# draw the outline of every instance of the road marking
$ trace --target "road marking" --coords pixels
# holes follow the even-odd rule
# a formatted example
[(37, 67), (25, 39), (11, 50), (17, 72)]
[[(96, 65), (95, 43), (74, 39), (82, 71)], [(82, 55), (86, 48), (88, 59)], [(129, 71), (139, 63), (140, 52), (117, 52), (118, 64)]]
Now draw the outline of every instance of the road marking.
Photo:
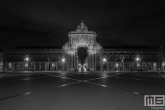
[(0, 81), (1, 82), (6, 82), (15, 81), (24, 80), (25, 81), (33, 79), (37, 79), (50, 77), (52, 76), (45, 76), (47, 77), (43, 77), (31, 78), (20, 79), (14, 80), (2, 81)]
[(0, 79), (7, 73), (6, 71), (4, 74), (0, 76)]
[(28, 92), (24, 93), (24, 95), (28, 95), (32, 93), (33, 92)]
[(135, 78), (131, 78), (123, 77), (115, 76), (113, 77), (120, 78), (128, 79), (141, 80), (147, 81), (160, 82), (165, 82), (165, 81), (161, 81), (149, 80), (141, 79)]
[[(63, 77), (65, 76), (59, 78), (69, 79), (71, 80), (82, 81), (80, 80), (71, 78)], [(56, 77), (58, 77), (57, 75)]]
[(163, 78), (165, 78), (164, 74), (163, 76), (160, 72), (158, 72)]
[(85, 82), (87, 83), (95, 85), (109, 88), (117, 90), (120, 90), (132, 93), (138, 95), (144, 95), (144, 94), (137, 92), (132, 91), (121, 88), (118, 88), (110, 86), (100, 84), (89, 82)]
[[(63, 84), (63, 85), (57, 86), (57, 87), (64, 87), (64, 86), (73, 85), (73, 84), (81, 83), (82, 81), (74, 82), (74, 83)], [(55, 88), (56, 88), (56, 87)]]

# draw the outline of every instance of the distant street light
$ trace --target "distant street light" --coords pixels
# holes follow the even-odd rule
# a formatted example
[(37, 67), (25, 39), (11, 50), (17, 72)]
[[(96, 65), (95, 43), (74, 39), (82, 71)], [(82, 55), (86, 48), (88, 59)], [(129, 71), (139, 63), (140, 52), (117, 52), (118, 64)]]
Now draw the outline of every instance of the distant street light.
[(137, 55), (136, 59), (137, 65), (137, 71), (140, 66), (140, 60), (141, 60), (139, 56)]
[(65, 62), (65, 59), (63, 57), (62, 62)]
[(28, 62), (30, 59), (28, 55), (26, 55), (25, 59), (24, 57), (25, 64), (25, 68), (26, 66), (25, 71), (27, 67), (28, 69)]
[(103, 62), (106, 62), (106, 59), (104, 57)]
[(105, 69), (105, 64), (107, 60), (106, 58), (103, 58), (103, 73)]
[(63, 71), (65, 59), (63, 57), (62, 62), (62, 73)]

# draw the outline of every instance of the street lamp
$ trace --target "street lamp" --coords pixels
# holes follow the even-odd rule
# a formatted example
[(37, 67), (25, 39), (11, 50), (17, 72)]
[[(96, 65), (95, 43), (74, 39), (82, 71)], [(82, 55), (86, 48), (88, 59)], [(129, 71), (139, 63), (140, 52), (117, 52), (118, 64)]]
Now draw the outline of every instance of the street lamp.
[(48, 59), (48, 72), (50, 69), (49, 58)]
[(121, 62), (122, 60), (121, 65), (121, 69), (124, 70), (124, 58), (122, 58)]
[(165, 62), (163, 62), (162, 65), (162, 70), (164, 73), (165, 67)]
[(65, 60), (66, 59), (62, 58), (62, 70), (63, 72), (63, 68)]
[(24, 58), (25, 62), (25, 68), (26, 66), (25, 71), (27, 67), (28, 69), (28, 63), (27, 63), (30, 59), (28, 55)]
[(140, 60), (141, 60), (137, 54), (136, 60), (137, 62), (137, 71), (140, 65)]
[(105, 64), (107, 60), (105, 59), (107, 58), (103, 58), (103, 73), (105, 69)]

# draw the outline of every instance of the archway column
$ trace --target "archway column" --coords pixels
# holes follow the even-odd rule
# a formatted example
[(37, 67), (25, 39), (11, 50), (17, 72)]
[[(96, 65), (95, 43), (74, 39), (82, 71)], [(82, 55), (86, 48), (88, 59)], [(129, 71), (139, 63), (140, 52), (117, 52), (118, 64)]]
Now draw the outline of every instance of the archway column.
[(89, 54), (88, 57), (88, 64), (89, 68), (91, 71), (95, 71), (96, 65), (96, 54), (94, 50), (89, 50), (88, 53)]
[(69, 63), (70, 67), (69, 65), (70, 71), (74, 71), (75, 67), (78, 67), (76, 66), (77, 62), (76, 64), (77, 60), (76, 56), (77, 58), (77, 56), (75, 51), (70, 51), (69, 59)]

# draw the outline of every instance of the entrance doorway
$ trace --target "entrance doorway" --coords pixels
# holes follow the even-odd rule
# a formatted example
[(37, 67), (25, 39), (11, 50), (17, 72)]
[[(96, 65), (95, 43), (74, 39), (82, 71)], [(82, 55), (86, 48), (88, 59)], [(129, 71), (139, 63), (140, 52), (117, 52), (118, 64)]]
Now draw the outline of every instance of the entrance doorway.
[(87, 48), (83, 47), (79, 47), (77, 51), (79, 52), (77, 52), (78, 56), (78, 71), (83, 72), (87, 71), (87, 59), (88, 53), (87, 52)]

